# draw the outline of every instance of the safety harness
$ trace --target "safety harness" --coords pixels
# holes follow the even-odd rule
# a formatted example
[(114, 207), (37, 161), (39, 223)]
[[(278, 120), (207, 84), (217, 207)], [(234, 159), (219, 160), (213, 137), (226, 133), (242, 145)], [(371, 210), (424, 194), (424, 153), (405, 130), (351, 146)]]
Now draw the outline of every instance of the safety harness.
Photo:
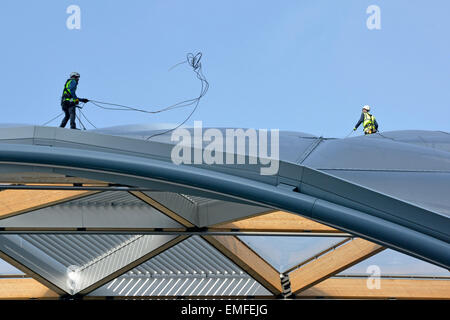
[(371, 134), (376, 132), (375, 123), (375, 117), (367, 112), (365, 113), (364, 114), (364, 119), (363, 123), (364, 131), (365, 134)]
[(61, 100), (64, 101), (69, 101), (73, 102), (73, 96), (71, 90), (69, 89), (69, 85), (71, 81), (77, 81), (73, 79), (68, 79), (65, 84), (64, 87), (63, 94)]

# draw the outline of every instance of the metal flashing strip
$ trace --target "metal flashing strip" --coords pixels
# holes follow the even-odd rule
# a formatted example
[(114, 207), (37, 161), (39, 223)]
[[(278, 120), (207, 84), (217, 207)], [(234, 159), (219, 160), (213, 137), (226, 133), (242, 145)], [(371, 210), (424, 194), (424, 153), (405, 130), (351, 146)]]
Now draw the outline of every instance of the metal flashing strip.
[(63, 229), (53, 228), (24, 228), (13, 227), (9, 228), (0, 228), (0, 235), (5, 234), (110, 234), (115, 235), (119, 234), (134, 235), (184, 235), (189, 236), (193, 235), (208, 236), (254, 236), (295, 237), (351, 237), (351, 234), (343, 232), (330, 232), (288, 231), (284, 232), (280, 231), (244, 231), (236, 230), (222, 231), (214, 230), (214, 228), (193, 228), (180, 230), (160, 229), (156, 228), (152, 229), (128, 229), (122, 228), (110, 229), (104, 228), (100, 229), (90, 228)]

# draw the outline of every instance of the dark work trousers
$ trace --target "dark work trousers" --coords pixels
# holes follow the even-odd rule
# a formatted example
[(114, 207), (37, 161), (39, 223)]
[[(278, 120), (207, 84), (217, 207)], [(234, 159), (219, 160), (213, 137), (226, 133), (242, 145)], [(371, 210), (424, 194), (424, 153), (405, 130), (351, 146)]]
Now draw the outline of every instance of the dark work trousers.
[(68, 101), (66, 100), (61, 103), (62, 108), (63, 112), (64, 110), (65, 116), (62, 121), (60, 127), (64, 128), (66, 125), (69, 119), (70, 119), (70, 128), (72, 129), (76, 129), (76, 125), (75, 121), (76, 115), (76, 106), (74, 102)]

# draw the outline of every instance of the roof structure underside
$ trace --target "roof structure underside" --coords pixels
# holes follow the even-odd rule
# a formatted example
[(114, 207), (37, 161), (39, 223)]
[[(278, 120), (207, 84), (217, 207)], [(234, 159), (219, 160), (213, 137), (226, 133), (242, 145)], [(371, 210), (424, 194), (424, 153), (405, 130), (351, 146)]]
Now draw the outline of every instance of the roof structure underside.
[[(33, 126), (0, 128), (0, 258), (21, 271), (21, 275), (0, 275), (0, 298), (55, 298), (75, 295), (86, 299), (104, 297), (131, 298), (191, 297), (402, 298), (450, 299), (450, 149), (450, 134), (444, 132), (406, 131), (343, 139), (329, 139), (296, 132), (279, 132), (279, 144), (269, 144), (269, 150), (279, 146), (279, 159), (265, 158), (252, 165), (248, 152), (252, 149), (251, 138), (244, 153), (245, 164), (173, 164), (171, 156), (175, 144), (168, 133), (147, 140), (153, 131), (142, 128), (125, 127), (85, 131)], [(265, 175), (260, 172), (276, 159), (278, 168), (277, 174)], [(243, 152), (235, 146), (233, 157)]]

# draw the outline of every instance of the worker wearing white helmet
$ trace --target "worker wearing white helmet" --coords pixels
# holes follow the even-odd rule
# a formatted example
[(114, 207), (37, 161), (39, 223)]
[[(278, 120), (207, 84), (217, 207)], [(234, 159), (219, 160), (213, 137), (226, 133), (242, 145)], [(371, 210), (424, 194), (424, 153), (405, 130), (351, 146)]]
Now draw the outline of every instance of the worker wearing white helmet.
[(359, 120), (356, 124), (354, 129), (352, 130), (356, 131), (360, 124), (363, 123), (363, 126), (364, 134), (372, 134), (377, 132), (378, 130), (378, 124), (375, 118), (371, 113), (370, 115), (370, 106), (368, 105), (364, 105), (362, 109), (362, 111), (361, 116)]
[(89, 101), (88, 99), (80, 98), (76, 97), (76, 91), (78, 83), (81, 75), (77, 72), (72, 72), (69, 79), (66, 82), (64, 86), (63, 94), (61, 98), (61, 106), (65, 114), (65, 116), (62, 121), (60, 127), (65, 127), (70, 118), (70, 125), (71, 129), (76, 129), (76, 125), (75, 121), (76, 115), (75, 110), (76, 112), (76, 107), (80, 101), (85, 103)]

